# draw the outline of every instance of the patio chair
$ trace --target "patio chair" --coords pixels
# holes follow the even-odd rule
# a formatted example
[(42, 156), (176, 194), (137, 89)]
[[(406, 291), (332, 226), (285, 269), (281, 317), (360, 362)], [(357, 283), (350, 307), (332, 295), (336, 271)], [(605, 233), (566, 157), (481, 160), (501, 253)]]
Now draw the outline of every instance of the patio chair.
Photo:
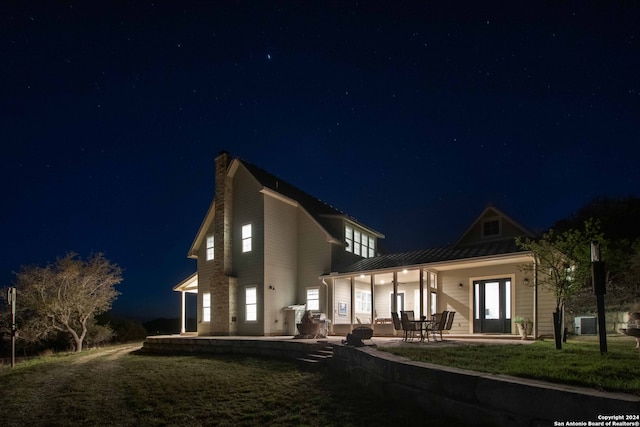
[(447, 322), (449, 312), (445, 310), (441, 313), (436, 313), (433, 317), (434, 321), (431, 326), (431, 331), (433, 335), (435, 341), (437, 341), (436, 334), (439, 333), (442, 341), (442, 331), (445, 327)]
[(402, 311), (401, 314), (402, 326), (405, 331), (405, 335), (406, 337), (405, 341), (408, 340), (409, 334), (411, 337), (411, 339), (415, 338), (415, 332), (422, 333), (422, 331), (418, 324), (411, 320), (415, 320), (414, 317), (413, 311)]
[(397, 313), (396, 312), (392, 312), (391, 314), (394, 327), (395, 330), (403, 330), (404, 332), (403, 341), (407, 341), (407, 332), (403, 327), (402, 323)]
[[(449, 311), (445, 327), (444, 326), (444, 330), (449, 331), (451, 330), (454, 319), (456, 312), (454, 311)], [(440, 333), (441, 338), (442, 340), (442, 330)]]

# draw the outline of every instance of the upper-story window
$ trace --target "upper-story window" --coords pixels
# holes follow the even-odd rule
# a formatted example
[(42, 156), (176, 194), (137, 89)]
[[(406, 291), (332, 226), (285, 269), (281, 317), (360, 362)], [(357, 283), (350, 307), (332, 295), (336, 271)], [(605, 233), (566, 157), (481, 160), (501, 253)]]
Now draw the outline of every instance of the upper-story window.
[(209, 261), (214, 259), (215, 252), (214, 249), (214, 236), (209, 234), (206, 238), (206, 260)]
[(242, 252), (250, 252), (252, 249), (252, 228), (250, 223), (242, 226)]
[(367, 258), (375, 256), (375, 239), (370, 235), (349, 225), (345, 225), (345, 231), (346, 251)]
[(499, 218), (488, 219), (483, 221), (482, 226), (482, 237), (495, 237), (501, 235), (501, 222)]

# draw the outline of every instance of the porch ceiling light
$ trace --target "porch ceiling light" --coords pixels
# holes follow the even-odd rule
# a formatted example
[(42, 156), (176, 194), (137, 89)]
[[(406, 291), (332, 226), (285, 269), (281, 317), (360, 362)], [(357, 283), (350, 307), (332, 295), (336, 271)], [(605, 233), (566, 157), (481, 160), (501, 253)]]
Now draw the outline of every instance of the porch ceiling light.
[(528, 286), (529, 285), (529, 281), (528, 278), (524, 278), (523, 282), (524, 286)]

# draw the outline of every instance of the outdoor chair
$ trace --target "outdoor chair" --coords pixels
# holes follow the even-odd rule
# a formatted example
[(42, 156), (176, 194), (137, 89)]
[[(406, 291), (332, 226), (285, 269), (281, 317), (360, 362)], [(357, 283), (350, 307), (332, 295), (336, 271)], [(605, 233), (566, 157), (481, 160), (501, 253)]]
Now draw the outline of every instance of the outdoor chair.
[(409, 334), (411, 337), (411, 339), (415, 338), (415, 333), (417, 332), (421, 334), (422, 332), (421, 328), (416, 323), (412, 321), (415, 320), (414, 316), (413, 311), (402, 311), (401, 314), (402, 326), (405, 331), (406, 340), (408, 340)]
[(437, 341), (436, 334), (439, 333), (442, 341), (442, 330), (444, 330), (448, 317), (449, 312), (445, 310), (441, 313), (436, 313), (433, 317), (433, 322), (431, 327), (431, 331), (433, 335), (435, 341)]
[(404, 329), (400, 319), (397, 313), (396, 312), (392, 312), (391, 314), (394, 327), (395, 330), (403, 330), (404, 332), (403, 341), (407, 341), (407, 331), (405, 330)]
[[(447, 320), (444, 328), (443, 329), (447, 331), (449, 331), (451, 330), (454, 319), (456, 312), (454, 311), (449, 311), (447, 318)], [(440, 335), (442, 341), (443, 338), (442, 337), (442, 331), (440, 331)]]

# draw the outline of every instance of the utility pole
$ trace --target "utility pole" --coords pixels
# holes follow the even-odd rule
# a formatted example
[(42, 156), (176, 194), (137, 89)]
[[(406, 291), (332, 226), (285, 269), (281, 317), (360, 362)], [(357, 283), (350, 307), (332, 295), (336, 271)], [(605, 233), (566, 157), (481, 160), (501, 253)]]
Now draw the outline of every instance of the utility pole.
[(11, 307), (11, 368), (15, 367), (15, 341), (17, 328), (16, 319), (16, 287), (10, 287), (7, 292), (7, 300)]
[(598, 241), (593, 241), (591, 244), (591, 266), (593, 290), (597, 300), (598, 326), (598, 330), (600, 341), (600, 350), (601, 354), (607, 353), (606, 328), (604, 300), (604, 296), (606, 293), (606, 272), (604, 262), (600, 260), (600, 253)]

